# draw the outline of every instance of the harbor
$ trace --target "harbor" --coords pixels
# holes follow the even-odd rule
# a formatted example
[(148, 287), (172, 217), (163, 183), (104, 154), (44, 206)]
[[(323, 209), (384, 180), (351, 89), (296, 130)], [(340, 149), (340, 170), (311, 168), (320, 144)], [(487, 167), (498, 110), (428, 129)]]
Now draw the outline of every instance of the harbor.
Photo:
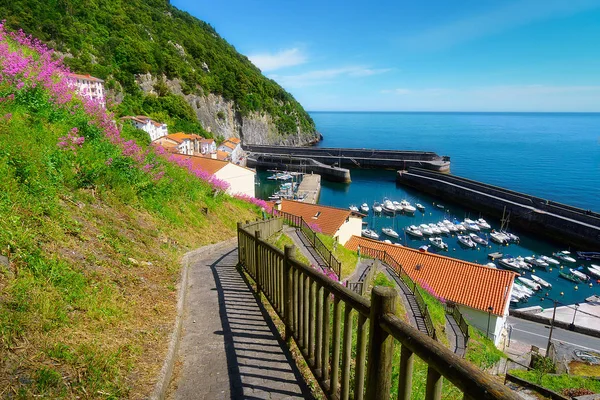
[(312, 204), (317, 204), (321, 189), (321, 176), (317, 174), (306, 174), (298, 172), (291, 172), (276, 170), (268, 170), (266, 171), (258, 171), (258, 185), (256, 189), (260, 198), (274, 201), (282, 199), (297, 200)]

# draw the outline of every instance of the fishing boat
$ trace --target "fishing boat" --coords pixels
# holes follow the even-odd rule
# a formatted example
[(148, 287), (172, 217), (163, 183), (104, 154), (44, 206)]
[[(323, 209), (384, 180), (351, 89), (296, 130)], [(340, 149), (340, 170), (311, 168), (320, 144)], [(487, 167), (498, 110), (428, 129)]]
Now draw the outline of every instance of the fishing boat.
[(487, 246), (488, 245), (488, 241), (474, 233), (470, 233), (469, 236), (473, 241), (483, 246)]
[(441, 204), (436, 204), (436, 207), (440, 209), (445, 209), (445, 206)]
[(576, 276), (583, 281), (585, 281), (590, 280), (589, 276), (588, 276), (582, 272), (575, 269), (570, 268), (569, 270), (571, 273), (572, 274)]
[(554, 256), (564, 261), (572, 263), (574, 263), (577, 261), (569, 254), (572, 254), (568, 251), (561, 251), (559, 252), (553, 253), (553, 257)]
[(547, 288), (552, 288), (552, 285), (543, 279), (537, 276), (532, 274), (531, 276), (532, 280), (544, 287)]
[(550, 265), (542, 259), (541, 258), (529, 257), (525, 257), (524, 259), (526, 263), (530, 264), (532, 266), (541, 268), (545, 269)]
[(382, 207), (380, 203), (376, 202), (373, 205), (373, 211), (376, 213), (381, 213), (382, 211)]
[(508, 257), (503, 258), (498, 261), (499, 265), (507, 269), (519, 272), (521, 271), (521, 267), (519, 263), (518, 263), (516, 259), (508, 255), (506, 256)]
[(426, 224), (422, 224), (418, 226), (420, 227), (419, 228), (422, 233), (429, 236), (433, 235), (433, 233), (429, 226)]
[(515, 243), (519, 243), (520, 241), (520, 237), (514, 234), (504, 230), (499, 231), (504, 234), (508, 239), (511, 242)]
[(546, 262), (546, 263), (555, 265), (559, 265), (560, 263), (559, 261), (553, 258), (543, 255), (539, 257), (541, 259)]
[(436, 224), (438, 228), (441, 232), (441, 233), (445, 234), (449, 234), (450, 233), (450, 229), (442, 222), (439, 222)]
[(397, 209), (390, 200), (386, 199), (384, 199), (382, 206), (383, 211), (393, 214), (397, 211)]
[(416, 210), (416, 208), (411, 205), (407, 200), (403, 200), (400, 202), (400, 206), (401, 206), (403, 211), (410, 214), (414, 214), (414, 213)]
[(491, 227), (484, 218), (480, 218), (474, 222), (482, 229), (491, 229)]
[(429, 223), (428, 225), (433, 234), (439, 235), (443, 232), (438, 228), (436, 224), (433, 223)]
[(350, 205), (349, 207), (350, 211), (354, 212), (358, 212), (359, 211), (358, 207), (357, 207), (354, 205)]
[(372, 239), (376, 239), (375, 240), (379, 239), (379, 235), (375, 232), (373, 230), (367, 229), (363, 229), (361, 232), (362, 236)]
[(448, 245), (444, 242), (443, 241), (441, 237), (431, 237), (430, 239), (429, 237), (429, 242), (434, 246), (440, 249), (447, 251), (448, 249)]
[(417, 226), (413, 225), (409, 226), (410, 227), (405, 228), (405, 232), (409, 235), (420, 238), (424, 237), (422, 232)]
[(421, 204), (420, 203), (416, 203), (415, 206), (419, 211), (423, 212), (425, 211), (425, 207)]
[(477, 245), (469, 236), (465, 235), (458, 235), (457, 238), (460, 243), (465, 246), (469, 248), (475, 248)]
[(363, 203), (360, 208), (360, 210), (364, 213), (368, 213), (369, 211), (369, 205), (368, 207), (367, 203)]
[(390, 237), (397, 238), (399, 238), (399, 234), (391, 228), (383, 228), (382, 231), (384, 234)]
[(530, 279), (521, 276), (517, 278), (518, 280), (530, 288), (536, 291), (540, 290), (541, 289), (541, 285), (537, 283)]
[(570, 273), (566, 273), (561, 271), (559, 271), (559, 276), (564, 279), (568, 280), (575, 283), (580, 283), (581, 281), (578, 277)]
[(499, 232), (493, 231), (490, 234), (490, 239), (495, 242), (502, 245), (507, 244), (509, 241), (507, 237), (503, 234)]

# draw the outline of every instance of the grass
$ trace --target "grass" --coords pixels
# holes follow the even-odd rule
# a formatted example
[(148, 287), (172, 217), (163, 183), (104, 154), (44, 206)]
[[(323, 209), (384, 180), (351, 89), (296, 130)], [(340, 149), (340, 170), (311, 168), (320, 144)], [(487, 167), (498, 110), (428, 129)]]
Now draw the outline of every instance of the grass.
[[(358, 261), (358, 257), (356, 252), (346, 249), (344, 246), (337, 244), (335, 251), (333, 251), (334, 256), (342, 263), (341, 279), (345, 278), (352, 274), (356, 268)], [(322, 234), (317, 234), (319, 238), (326, 245), (328, 249), (332, 250), (334, 247), (334, 238), (330, 236)]]
[(281, 232), (274, 235), (267, 239), (267, 241), (283, 251), (286, 245), (294, 245), (295, 249), (294, 255), (293, 255), (296, 260), (307, 265), (312, 265), (308, 259), (294, 243), (292, 239), (285, 233)]
[[(174, 318), (181, 256), (189, 250), (235, 236), (236, 220), (255, 218), (259, 210), (239, 200), (220, 194), (182, 169), (149, 155), (147, 159), (165, 172), (163, 179), (155, 180), (104, 138), (98, 129), (90, 125), (82, 109), (59, 109), (50, 104), (41, 90), (32, 90), (0, 104), (0, 116), (0, 252), (10, 258), (10, 267), (0, 272), (0, 386), (17, 397), (73, 398), (78, 397), (103, 398), (146, 397), (150, 392), (165, 353)], [(75, 152), (57, 147), (59, 140), (74, 126), (86, 140)], [(141, 139), (139, 132), (127, 126), (122, 135), (128, 139)], [(11, 89), (0, 85), (0, 93)]]
[[(600, 393), (600, 383), (597, 379), (565, 374), (556, 375), (552, 374), (547, 374), (542, 377), (541, 386), (561, 394), (564, 389), (573, 389), (584, 388), (594, 392), (595, 393)], [(516, 376), (531, 382), (537, 382), (540, 375), (535, 371), (514, 370), (509, 372)]]
[(447, 347), (449, 346), (449, 342), (446, 333), (446, 312), (443, 304), (435, 297), (425, 290), (418, 286), (417, 285), (417, 289), (420, 293), (426, 305), (434, 327), (437, 334), (437, 339)]
[(490, 368), (506, 356), (503, 352), (496, 348), (493, 342), (477, 329), (469, 325), (469, 339), (466, 351), (465, 358), (483, 370)]
[(389, 280), (385, 274), (381, 272), (378, 272), (373, 282), (373, 286), (381, 286), (394, 288), (395, 286), (393, 282)]
[(569, 365), (569, 370), (572, 375), (584, 376), (589, 377), (600, 377), (600, 365), (595, 365), (577, 361), (572, 361)]

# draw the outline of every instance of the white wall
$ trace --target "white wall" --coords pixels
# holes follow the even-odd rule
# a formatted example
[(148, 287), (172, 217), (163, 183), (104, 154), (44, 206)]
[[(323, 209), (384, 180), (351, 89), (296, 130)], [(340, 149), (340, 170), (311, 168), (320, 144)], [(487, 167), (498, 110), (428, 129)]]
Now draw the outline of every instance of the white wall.
[(254, 197), (255, 195), (255, 172), (251, 170), (236, 165), (231, 163), (229, 163), (214, 174), (216, 178), (226, 181), (230, 186), (228, 190), (228, 194), (243, 194)]
[[(487, 330), (488, 318), (488, 312), (486, 312), (461, 305), (459, 305), (459, 309), (463, 316), (468, 322), (471, 325), (477, 328), (485, 335)], [(490, 320), (489, 331), (489, 338), (497, 345), (500, 343), (502, 331), (506, 322), (506, 318), (491, 314), (489, 320)]]
[(334, 235), (334, 237), (338, 237), (339, 244), (344, 245), (353, 235), (361, 237), (362, 223), (362, 218), (350, 216), (348, 221), (343, 224)]

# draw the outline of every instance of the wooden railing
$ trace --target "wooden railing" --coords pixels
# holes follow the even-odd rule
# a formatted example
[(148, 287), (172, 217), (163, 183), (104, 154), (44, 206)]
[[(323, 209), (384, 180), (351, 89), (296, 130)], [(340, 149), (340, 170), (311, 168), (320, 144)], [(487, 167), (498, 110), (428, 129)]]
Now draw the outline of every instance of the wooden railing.
[(425, 302), (420, 291), (421, 290), (405, 271), (400, 263), (398, 262), (385, 251), (362, 246), (359, 247), (361, 256), (364, 256), (378, 259), (391, 268), (404, 283), (414, 296), (425, 323), (429, 336), (437, 340), (437, 334), (426, 303)]
[(466, 348), (469, 338), (469, 326), (459, 309), (458, 305), (448, 302), (445, 305), (445, 309), (447, 313), (452, 315), (454, 319), (457, 323), (465, 339), (465, 346)]
[(273, 209), (273, 214), (282, 218), (291, 226), (299, 228), (307, 239), (319, 254), (332, 271), (341, 279), (341, 261), (338, 260), (332, 252), (319, 238), (317, 234), (302, 217)]
[(376, 265), (372, 265), (367, 267), (367, 268), (359, 278), (357, 282), (348, 282), (347, 285), (348, 289), (362, 296), (364, 296), (370, 284), (374, 277), (376, 270), (377, 272), (378, 266)]
[[(250, 232), (238, 224), (239, 263), (255, 282), (259, 297), (264, 296), (284, 323), (285, 329), (284, 336), (289, 345), (294, 340), (325, 394), (331, 399), (389, 399), (393, 387), (398, 389), (398, 399), (410, 399), (413, 386), (412, 377), (415, 354), (428, 365), (424, 393), (426, 399), (441, 399), (443, 376), (464, 394), (464, 399), (520, 399), (515, 393), (482, 371), (455, 355), (443, 346), (399, 319), (395, 314), (397, 292), (390, 288), (374, 287), (370, 301), (350, 291), (346, 287), (293, 258), (293, 247), (287, 245), (284, 253), (261, 238), (261, 231)], [(399, 362), (393, 366), (395, 348), (399, 343)]]

